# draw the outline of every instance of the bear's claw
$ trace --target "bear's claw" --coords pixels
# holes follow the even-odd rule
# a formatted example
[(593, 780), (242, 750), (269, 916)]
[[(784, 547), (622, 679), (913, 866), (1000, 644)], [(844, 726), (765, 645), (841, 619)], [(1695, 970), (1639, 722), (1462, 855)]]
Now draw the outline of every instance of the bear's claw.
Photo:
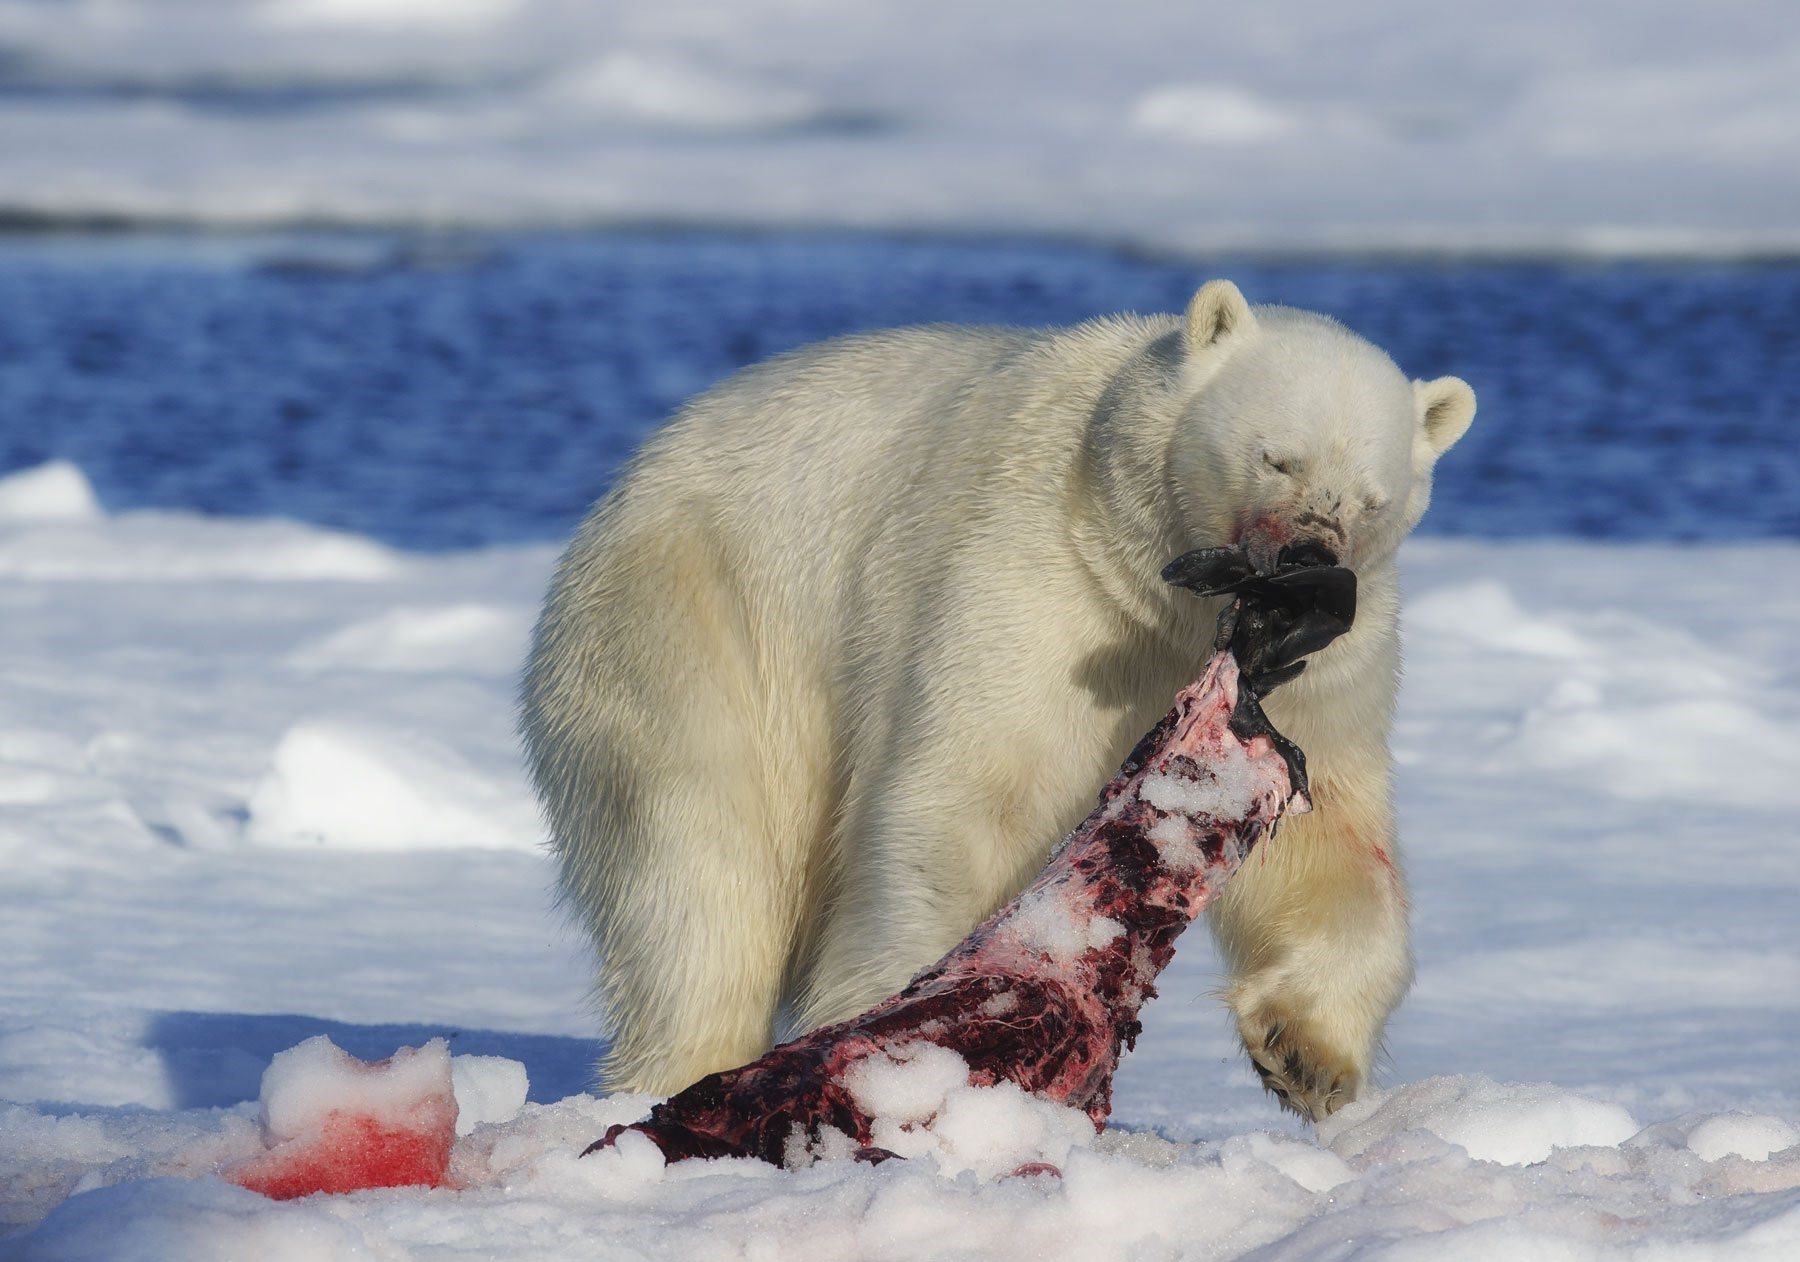
[(1277, 1014), (1245, 1022), (1241, 1032), (1253, 1066), (1264, 1087), (1277, 1098), (1283, 1107), (1304, 1118), (1318, 1123), (1355, 1098), (1361, 1085), (1361, 1075), (1348, 1060), (1326, 1049), (1320, 1041), (1310, 1037), (1302, 1021)]

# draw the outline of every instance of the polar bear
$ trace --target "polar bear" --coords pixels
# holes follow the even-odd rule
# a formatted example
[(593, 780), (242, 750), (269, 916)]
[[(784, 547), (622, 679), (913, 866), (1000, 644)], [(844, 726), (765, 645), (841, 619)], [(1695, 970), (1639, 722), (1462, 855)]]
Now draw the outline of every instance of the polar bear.
[(1271, 700), (1270, 717), (1308, 752), (1317, 807), (1259, 851), (1208, 915), (1230, 973), (1225, 995), (1254, 1068), (1289, 1108), (1318, 1119), (1355, 1096), (1368, 1077), (1384, 1022), (1411, 982), (1407, 903), (1395, 841), (1388, 742), (1400, 664), (1395, 550), (1428, 507), (1434, 464), (1472, 422), (1475, 395), (1459, 378), (1410, 383), (1385, 353), (1327, 317), (1250, 304), (1230, 281), (1202, 286), (1182, 318), (1121, 316), (1054, 330), (928, 326), (834, 340), (746, 370), (697, 399), (650, 441), (584, 523), (561, 561), (537, 627), (522, 689), (522, 731), (559, 860), (565, 898), (593, 935), (613, 1042), (602, 1073), (612, 1089), (665, 1093), (766, 1051), (776, 1025), (800, 1031), (850, 1016), (901, 986), (1030, 880), (1129, 749), (1206, 657), (1217, 606), (1160, 582), (1163, 564), (1191, 548), (1242, 542), (1265, 568), (1284, 555), (1332, 556), (1360, 575), (1356, 626)]

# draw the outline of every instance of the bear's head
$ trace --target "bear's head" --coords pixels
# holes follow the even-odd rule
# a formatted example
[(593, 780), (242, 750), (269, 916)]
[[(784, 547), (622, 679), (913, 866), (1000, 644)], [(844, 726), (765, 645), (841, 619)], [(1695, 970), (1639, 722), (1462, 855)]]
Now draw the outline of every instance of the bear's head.
[(1366, 567), (1389, 558), (1427, 510), (1435, 461), (1465, 433), (1475, 415), (1475, 393), (1458, 377), (1411, 382), (1384, 352), (1325, 316), (1279, 307), (1252, 309), (1234, 283), (1217, 279), (1199, 289), (1185, 315), (1180, 389), (1186, 400), (1170, 445), (1170, 472), (1185, 534), (1200, 544), (1244, 544), (1257, 568), (1267, 571), (1283, 559)]

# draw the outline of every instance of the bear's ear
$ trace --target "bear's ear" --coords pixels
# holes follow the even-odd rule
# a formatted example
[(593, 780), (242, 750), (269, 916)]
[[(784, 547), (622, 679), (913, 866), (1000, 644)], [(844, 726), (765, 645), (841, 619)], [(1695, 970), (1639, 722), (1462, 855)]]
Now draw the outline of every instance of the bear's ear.
[(1256, 322), (1249, 305), (1238, 287), (1229, 280), (1215, 279), (1202, 286), (1191, 300), (1186, 313), (1186, 330), (1187, 346), (1190, 351), (1201, 350), (1229, 337), (1251, 330)]
[(1476, 397), (1471, 387), (1459, 378), (1447, 376), (1428, 381), (1414, 381), (1414, 393), (1418, 415), (1420, 438), (1429, 451), (1429, 457), (1433, 462), (1459, 440), (1468, 430), (1476, 411)]

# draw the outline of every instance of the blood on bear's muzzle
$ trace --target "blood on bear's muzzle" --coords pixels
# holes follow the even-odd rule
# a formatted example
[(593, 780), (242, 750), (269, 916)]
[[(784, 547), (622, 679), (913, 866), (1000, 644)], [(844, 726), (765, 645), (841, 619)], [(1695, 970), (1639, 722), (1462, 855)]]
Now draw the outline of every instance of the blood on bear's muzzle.
[(1285, 513), (1260, 513), (1242, 526), (1232, 544), (1240, 547), (1255, 573), (1266, 576), (1297, 568), (1328, 567), (1339, 565), (1349, 550), (1345, 531), (1337, 522), (1310, 512), (1292, 516)]

